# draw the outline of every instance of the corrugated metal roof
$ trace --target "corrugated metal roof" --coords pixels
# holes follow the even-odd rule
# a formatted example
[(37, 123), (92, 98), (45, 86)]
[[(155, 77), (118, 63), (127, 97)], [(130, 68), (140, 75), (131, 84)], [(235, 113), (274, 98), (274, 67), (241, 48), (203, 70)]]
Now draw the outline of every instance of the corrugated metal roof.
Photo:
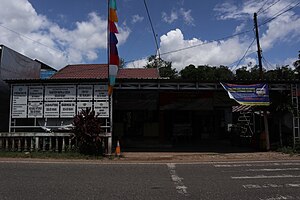
[[(106, 79), (108, 76), (108, 69), (106, 64), (82, 64), (80, 65), (69, 65), (60, 70), (51, 77), (51, 79)], [(122, 79), (156, 79), (160, 78), (158, 70), (154, 68), (132, 68), (128, 69), (124, 68), (119, 69), (119, 70), (117, 78)]]

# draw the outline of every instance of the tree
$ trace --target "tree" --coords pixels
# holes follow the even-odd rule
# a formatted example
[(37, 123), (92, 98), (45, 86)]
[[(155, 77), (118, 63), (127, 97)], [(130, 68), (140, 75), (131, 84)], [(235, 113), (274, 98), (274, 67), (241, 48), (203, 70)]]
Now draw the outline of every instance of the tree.
[(148, 58), (148, 62), (145, 68), (157, 68), (159, 71), (159, 75), (162, 77), (167, 77), (171, 79), (174, 79), (178, 77), (176, 69), (172, 68), (172, 62), (169, 62), (157, 57), (153, 55), (149, 57)]
[(90, 155), (98, 155), (102, 153), (102, 144), (99, 135), (101, 132), (101, 118), (100, 118), (96, 115), (94, 109), (93, 111), (89, 108), (85, 109), (87, 110), (83, 110), (78, 114), (74, 117), (73, 122), (74, 127), (73, 130), (74, 136), (77, 142), (77, 146), (79, 150), (80, 153)]
[(183, 69), (180, 71), (180, 75), (182, 79), (187, 80), (198, 80), (198, 70), (194, 65), (191, 65), (187, 66)]
[(300, 51), (297, 53), (299, 53), (298, 56), (298, 60), (293, 63), (293, 65), (295, 68), (296, 72), (298, 72), (298, 75), (297, 75), (299, 78), (300, 68)]

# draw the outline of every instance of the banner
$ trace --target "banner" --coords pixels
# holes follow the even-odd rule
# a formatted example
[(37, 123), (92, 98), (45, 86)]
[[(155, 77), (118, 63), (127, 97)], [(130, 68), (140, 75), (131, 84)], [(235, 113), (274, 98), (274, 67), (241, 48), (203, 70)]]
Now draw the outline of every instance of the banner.
[(233, 99), (242, 105), (259, 106), (268, 106), (270, 105), (269, 94), (268, 85), (263, 83), (259, 84), (243, 85), (232, 84), (220, 83), (226, 91), (227, 91), (230, 98)]

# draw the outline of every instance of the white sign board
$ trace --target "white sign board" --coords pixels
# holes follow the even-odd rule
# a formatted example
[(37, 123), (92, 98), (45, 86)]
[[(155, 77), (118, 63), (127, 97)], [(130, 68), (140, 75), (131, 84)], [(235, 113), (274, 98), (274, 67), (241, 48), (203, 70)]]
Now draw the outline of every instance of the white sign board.
[(76, 86), (74, 85), (48, 85), (50, 86), (45, 86), (45, 100), (48, 101), (54, 101), (65, 100), (63, 101), (72, 100), (76, 100)]
[(30, 86), (29, 89), (28, 100), (31, 101), (43, 101), (43, 86)]
[(94, 85), (94, 100), (107, 100), (108, 98), (108, 86), (106, 85)]
[(86, 108), (92, 108), (92, 102), (77, 102), (77, 113), (81, 112), (82, 110), (86, 110)]
[(27, 91), (28, 87), (26, 86), (13, 86), (13, 92), (12, 97), (13, 95), (12, 108), (12, 118), (26, 118), (27, 116)]
[(107, 102), (94, 102), (94, 107), (95, 113), (99, 115), (100, 118), (108, 118), (109, 116), (109, 103)]
[(93, 88), (93, 86), (91, 85), (78, 85), (77, 88), (77, 100), (92, 100)]
[(76, 107), (76, 103), (74, 102), (61, 102), (60, 107), (60, 117), (63, 118), (73, 118), (76, 114), (76, 110), (75, 112)]
[(41, 102), (29, 102), (28, 105), (28, 118), (42, 118), (43, 116), (43, 103)]
[(59, 118), (59, 103), (57, 102), (45, 102), (44, 107), (44, 117), (47, 118)]

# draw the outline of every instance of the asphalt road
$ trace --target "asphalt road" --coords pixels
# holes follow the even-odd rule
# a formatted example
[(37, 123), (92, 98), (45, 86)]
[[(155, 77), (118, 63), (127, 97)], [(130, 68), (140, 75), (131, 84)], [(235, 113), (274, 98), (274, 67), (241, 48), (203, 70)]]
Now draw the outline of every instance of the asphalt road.
[(119, 199), (183, 199), (238, 200), (256, 200), (285, 200), (296, 199), (300, 200), (300, 161), (257, 162), (253, 161), (245, 162), (196, 163), (187, 164), (181, 163), (157, 163), (137, 164), (133, 163), (127, 164), (118, 164), (114, 163), (102, 164), (90, 162), (73, 163), (65, 162), (44, 162), (10, 161), (0, 160), (0, 199), (7, 199), (11, 200), (20, 199), (41, 199), (45, 200), (52, 199), (110, 199), (114, 200)]

